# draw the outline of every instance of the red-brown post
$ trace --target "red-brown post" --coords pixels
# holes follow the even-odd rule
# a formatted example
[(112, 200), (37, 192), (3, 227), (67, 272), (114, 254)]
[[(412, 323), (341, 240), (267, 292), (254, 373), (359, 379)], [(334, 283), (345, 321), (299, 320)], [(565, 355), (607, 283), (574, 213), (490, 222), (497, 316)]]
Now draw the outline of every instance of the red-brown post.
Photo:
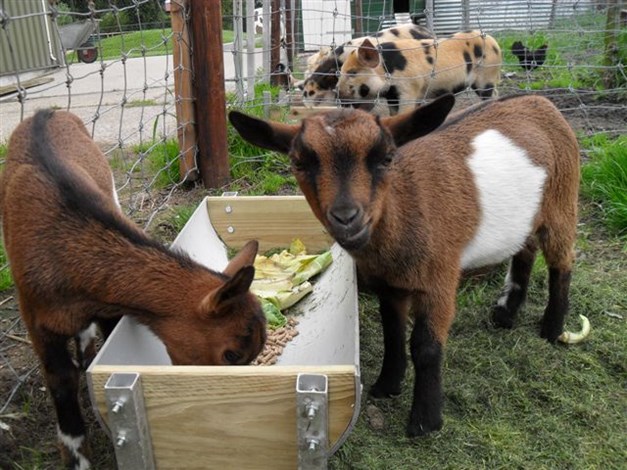
[(193, 55), (196, 127), (199, 152), (198, 161), (201, 177), (206, 188), (218, 188), (228, 183), (230, 174), (227, 146), (226, 109), (223, 54), (221, 2), (213, 0), (194, 0), (190, 2), (191, 12), (191, 24)]
[(280, 61), (280, 38), (281, 34), (280, 23), (280, 0), (271, 0), (271, 56), (270, 54), (271, 72), (270, 81), (272, 85), (278, 85), (279, 76), (275, 74), (275, 72)]
[(189, 10), (188, 0), (175, 0), (171, 2), (172, 43), (174, 67), (173, 68), (177, 122), (177, 134), (180, 152), (179, 172), (181, 180), (194, 181), (198, 179), (198, 173), (195, 160), (195, 152), (197, 145), (194, 112), (194, 105), (192, 83), (191, 53), (189, 35), (189, 26), (186, 22), (186, 14)]
[(290, 0), (286, 0), (285, 25), (285, 35), (287, 58), (287, 64), (292, 71), (294, 70), (294, 59), (293, 55), (294, 49), (294, 45), (293, 41), (294, 37), (294, 26), (292, 20), (293, 9), (292, 8), (292, 3)]

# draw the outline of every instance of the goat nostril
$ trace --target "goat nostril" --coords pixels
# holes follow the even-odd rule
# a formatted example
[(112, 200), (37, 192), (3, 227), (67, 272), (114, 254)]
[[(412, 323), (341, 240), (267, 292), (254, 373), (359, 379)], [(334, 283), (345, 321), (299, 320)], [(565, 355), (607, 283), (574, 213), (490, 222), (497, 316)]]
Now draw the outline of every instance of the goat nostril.
[(336, 222), (338, 222), (344, 225), (348, 225), (358, 217), (359, 213), (359, 209), (352, 207), (348, 208), (340, 208), (331, 210), (330, 214)]

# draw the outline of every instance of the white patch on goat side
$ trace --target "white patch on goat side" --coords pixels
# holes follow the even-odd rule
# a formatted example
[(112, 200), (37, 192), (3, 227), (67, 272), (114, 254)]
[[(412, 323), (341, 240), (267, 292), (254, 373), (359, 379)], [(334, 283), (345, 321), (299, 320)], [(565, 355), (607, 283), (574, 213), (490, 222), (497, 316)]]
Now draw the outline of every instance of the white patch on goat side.
[(80, 347), (82, 352), (85, 352), (86, 349), (90, 344), (96, 338), (97, 332), (97, 328), (95, 323), (91, 323), (90, 326), (83, 330), (79, 333)]
[(68, 450), (71, 454), (77, 461), (77, 465), (73, 467), (73, 470), (87, 470), (91, 468), (90, 462), (80, 451), (82, 445), (85, 438), (85, 436), (74, 437), (66, 434), (61, 431), (57, 425), (57, 433), (58, 437), (61, 442)]
[(519, 147), (504, 135), (495, 130), (488, 130), (477, 136), (473, 142), (474, 152), (467, 160), (479, 193), (480, 215), (480, 222), (473, 238), (464, 250), (461, 263), (463, 269), (474, 268), (498, 263), (520, 251), (529, 235), (543, 196), (543, 186), (547, 176), (546, 170), (532, 163), (525, 150)]

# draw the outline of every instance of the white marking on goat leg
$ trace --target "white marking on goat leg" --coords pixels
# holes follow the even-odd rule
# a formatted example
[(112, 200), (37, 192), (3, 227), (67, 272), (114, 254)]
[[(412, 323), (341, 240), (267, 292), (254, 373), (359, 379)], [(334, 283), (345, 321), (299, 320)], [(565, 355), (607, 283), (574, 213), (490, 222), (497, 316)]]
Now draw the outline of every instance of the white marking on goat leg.
[(91, 323), (88, 327), (80, 332), (78, 336), (79, 338), (81, 352), (85, 352), (87, 348), (95, 339), (97, 335), (97, 328), (95, 323)]
[(589, 335), (591, 328), (589, 320), (584, 315), (579, 315), (582, 324), (582, 328), (580, 332), (574, 333), (575, 332), (564, 331), (557, 339), (561, 342), (568, 344), (574, 344), (578, 343), (582, 341)]
[(73, 470), (87, 470), (91, 468), (90, 463), (86, 456), (81, 453), (80, 451), (86, 436), (71, 436), (62, 432), (57, 425), (57, 431), (58, 439), (76, 461), (77, 465), (74, 466)]
[(507, 301), (512, 291), (521, 289), (520, 285), (512, 282), (512, 278), (511, 271), (512, 267), (510, 261), (510, 266), (505, 279), (504, 287), (502, 296), (498, 299), (497, 304), (499, 306), (505, 308), (507, 307)]
[(510, 139), (498, 131), (490, 129), (475, 137), (473, 141), (474, 151), (468, 159), (468, 165), (474, 178), (474, 182), (478, 191), (480, 210), (480, 222), (473, 238), (465, 248), (462, 257), (462, 269), (468, 269), (498, 263), (520, 251), (529, 235), (542, 200), (544, 183), (547, 176), (546, 170), (532, 163), (524, 149), (519, 147)]

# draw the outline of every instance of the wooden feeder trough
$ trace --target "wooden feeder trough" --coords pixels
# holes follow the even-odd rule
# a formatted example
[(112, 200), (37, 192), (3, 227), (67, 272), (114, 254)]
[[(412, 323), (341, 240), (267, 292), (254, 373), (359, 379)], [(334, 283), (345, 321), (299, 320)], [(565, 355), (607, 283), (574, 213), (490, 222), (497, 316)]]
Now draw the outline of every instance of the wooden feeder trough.
[(118, 467), (124, 470), (159, 468), (273, 469), (325, 468), (327, 459), (345, 440), (358, 417), (361, 391), (360, 381), (357, 288), (355, 269), (351, 258), (325, 232), (301, 196), (283, 197), (209, 197), (200, 204), (173, 244), (204, 265), (220, 271), (227, 263), (227, 247), (237, 249), (250, 239), (259, 239), (261, 253), (272, 248), (287, 247), (294, 237), (300, 238), (311, 253), (331, 247), (334, 262), (315, 280), (314, 291), (296, 305), (299, 334), (287, 344), (276, 364), (271, 366), (173, 366), (161, 341), (145, 327), (125, 316), (117, 326), (87, 371), (90, 393), (97, 415), (114, 442)]

